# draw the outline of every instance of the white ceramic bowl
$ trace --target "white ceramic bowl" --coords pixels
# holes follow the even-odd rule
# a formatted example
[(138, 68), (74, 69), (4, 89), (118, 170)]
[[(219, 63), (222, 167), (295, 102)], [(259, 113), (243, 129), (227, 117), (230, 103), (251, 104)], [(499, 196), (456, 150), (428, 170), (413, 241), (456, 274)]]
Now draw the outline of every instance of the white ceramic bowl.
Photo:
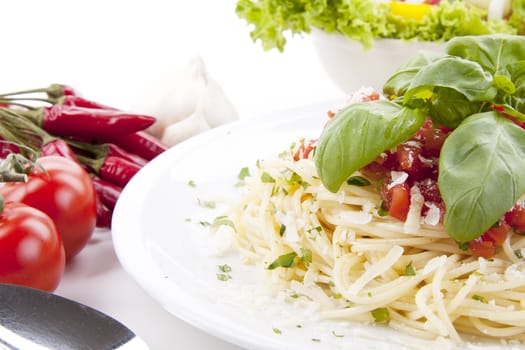
[(383, 83), (406, 61), (420, 50), (431, 51), (443, 53), (445, 44), (432, 42), (403, 41), (396, 39), (379, 39), (374, 41), (373, 47), (366, 52), (361, 43), (349, 39), (340, 34), (325, 32), (314, 28), (311, 33), (314, 48), (324, 69), (334, 84), (344, 92), (349, 94), (364, 86), (374, 88), (381, 92)]

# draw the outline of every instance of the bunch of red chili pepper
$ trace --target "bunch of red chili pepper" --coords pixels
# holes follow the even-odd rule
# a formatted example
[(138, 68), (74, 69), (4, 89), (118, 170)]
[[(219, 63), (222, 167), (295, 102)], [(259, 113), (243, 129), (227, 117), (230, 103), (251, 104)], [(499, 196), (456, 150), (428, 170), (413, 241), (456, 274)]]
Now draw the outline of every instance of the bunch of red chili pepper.
[(0, 140), (6, 141), (0, 144), (0, 159), (11, 153), (24, 153), (29, 150), (43, 156), (56, 155), (68, 158), (79, 163), (91, 174), (98, 197), (97, 220), (97, 227), (109, 227), (114, 206), (123, 188), (134, 175), (149, 161), (168, 148), (156, 138), (144, 131), (156, 121), (154, 117), (130, 113), (83, 98), (67, 85), (52, 84), (44, 88), (19, 91), (0, 95)]

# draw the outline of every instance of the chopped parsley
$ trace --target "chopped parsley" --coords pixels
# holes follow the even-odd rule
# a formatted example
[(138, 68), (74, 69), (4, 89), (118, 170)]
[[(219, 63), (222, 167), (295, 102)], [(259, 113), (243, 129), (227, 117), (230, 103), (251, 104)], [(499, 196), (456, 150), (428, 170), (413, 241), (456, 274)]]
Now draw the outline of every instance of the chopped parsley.
[(458, 248), (464, 251), (467, 251), (469, 248), (469, 242), (461, 242), (457, 241), (457, 244)]
[(403, 274), (405, 276), (414, 276), (416, 275), (414, 265), (413, 267), (412, 260), (405, 268), (405, 270)]
[(286, 230), (286, 226), (283, 224), (282, 223), (279, 230), (279, 234), (282, 238), (283, 237)]
[(211, 225), (212, 227), (216, 228), (220, 226), (227, 226), (231, 227), (235, 232), (235, 227), (233, 221), (231, 220), (226, 216), (219, 216), (217, 217), (216, 217)]
[(345, 336), (343, 335), (338, 334), (334, 331), (332, 331), (332, 335), (335, 337), (339, 338), (343, 338)]
[(388, 210), (383, 206), (383, 202), (381, 202), (378, 209), (377, 210), (377, 214), (381, 217), (387, 216), (388, 214)]
[(521, 250), (522, 249), (518, 249), (514, 250), (514, 252), (515, 256), (519, 259), (522, 259), (523, 257)]
[(201, 201), (199, 198), (198, 200), (198, 204), (202, 207), (211, 209), (215, 209), (216, 207), (216, 203), (212, 201)]
[(261, 176), (261, 181), (264, 183), (275, 183), (276, 181), (271, 175), (266, 172), (263, 172)]
[(188, 182), (188, 186), (192, 187), (196, 187), (196, 183), (192, 180), (189, 180)]
[(281, 330), (277, 328), (273, 328), (273, 331), (274, 333), (279, 335), (283, 333), (282, 332)]
[(310, 249), (306, 248), (301, 248), (302, 257), (301, 255), (300, 260), (305, 266), (309, 266), (312, 261), (312, 253)]
[(218, 268), (220, 272), (216, 274), (218, 280), (224, 282), (229, 280), (232, 278), (230, 274), (229, 274), (232, 270), (232, 269), (229, 265), (225, 264), (221, 265), (218, 265)]
[(223, 265), (219, 265), (218, 267), (221, 272), (228, 273), (232, 271), (232, 269), (229, 265), (225, 264)]
[(352, 185), (362, 187), (371, 185), (371, 182), (367, 179), (361, 176), (352, 176), (346, 181), (348, 185)]
[(248, 167), (244, 167), (240, 169), (238, 176), (237, 176), (239, 180), (243, 180), (247, 177), (250, 176), (250, 171)]
[(380, 307), (382, 308), (377, 308), (371, 311), (371, 313), (376, 323), (380, 323), (385, 322), (389, 320), (390, 316), (388, 309), (384, 307)]
[(488, 304), (488, 302), (485, 297), (475, 294), (472, 297), (473, 300), (479, 301), (486, 304), (487, 302)]
[(221, 273), (217, 273), (217, 275), (216, 275), (218, 280), (221, 281), (227, 281), (231, 279), (232, 277), (228, 274)]
[[(281, 267), (286, 268), (290, 268), (295, 266), (295, 258), (298, 256), (296, 252), (290, 252), (292, 253), (285, 254), (280, 256), (270, 264), (268, 265), (267, 269), (272, 270)], [(298, 258), (300, 262), (307, 266), (312, 262), (312, 253), (310, 249), (305, 248), (301, 248), (302, 255)]]
[(293, 252), (286, 254), (280, 256), (269, 265), (268, 265), (267, 269), (271, 270), (275, 269), (279, 267), (288, 268), (294, 267), (295, 265), (295, 258), (297, 255), (297, 253)]

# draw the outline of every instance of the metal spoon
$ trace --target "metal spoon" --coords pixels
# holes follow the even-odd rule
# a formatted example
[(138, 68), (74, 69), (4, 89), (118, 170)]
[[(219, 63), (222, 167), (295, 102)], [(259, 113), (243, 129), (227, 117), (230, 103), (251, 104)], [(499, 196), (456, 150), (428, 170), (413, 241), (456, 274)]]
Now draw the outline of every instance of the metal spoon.
[(92, 308), (57, 295), (31, 288), (7, 284), (0, 284), (0, 349), (71, 350), (149, 350), (148, 346), (130, 330), (118, 321)]

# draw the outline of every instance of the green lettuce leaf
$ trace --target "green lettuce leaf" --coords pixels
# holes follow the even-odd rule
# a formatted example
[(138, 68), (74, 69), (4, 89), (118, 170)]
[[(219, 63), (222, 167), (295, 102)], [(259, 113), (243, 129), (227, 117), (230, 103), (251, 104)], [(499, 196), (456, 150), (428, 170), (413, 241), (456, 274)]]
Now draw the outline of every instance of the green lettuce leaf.
[(365, 49), (371, 48), (375, 38), (392, 38), (406, 40), (435, 41), (447, 41), (455, 36), (478, 35), (497, 33), (515, 34), (523, 25), (523, 0), (516, 0), (515, 10), (517, 14), (513, 16), (509, 22), (501, 20), (485, 20), (486, 12), (466, 5), (464, 1), (443, 0), (432, 8), (420, 21), (392, 15), (388, 3), (371, 0), (238, 0), (235, 10), (237, 15), (252, 27), (250, 35), (255, 42), (260, 41), (264, 50), (278, 49), (283, 52), (287, 39), (287, 35), (309, 33), (313, 27), (332, 33), (339, 33), (362, 44)]

